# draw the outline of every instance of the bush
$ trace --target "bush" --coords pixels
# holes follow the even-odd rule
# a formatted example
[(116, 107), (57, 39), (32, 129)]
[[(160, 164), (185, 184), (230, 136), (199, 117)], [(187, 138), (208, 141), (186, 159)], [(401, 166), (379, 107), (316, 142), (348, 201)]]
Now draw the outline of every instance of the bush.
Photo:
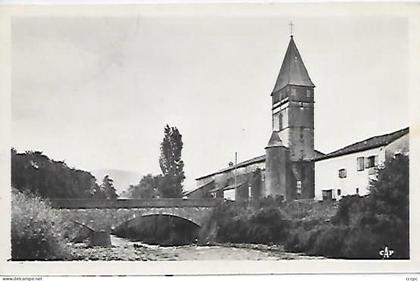
[(39, 198), (13, 190), (12, 195), (12, 208), (11, 233), (12, 255), (12, 260), (64, 260), (70, 258), (70, 251), (66, 245), (66, 240), (61, 236), (64, 231), (63, 225), (64, 220), (44, 201)]
[(200, 242), (221, 242), (244, 243), (276, 243), (284, 241), (287, 236), (290, 223), (277, 206), (277, 202), (272, 202), (276, 205), (260, 207), (252, 207), (242, 203), (230, 202), (225, 202), (215, 208), (212, 214), (208, 219), (207, 223), (203, 226), (200, 232)]
[(341, 224), (345, 225), (352, 224), (351, 220), (354, 220), (355, 216), (356, 213), (361, 212), (365, 212), (366, 210), (364, 202), (364, 198), (363, 198), (358, 195), (348, 195), (350, 196), (345, 196), (341, 199), (339, 203), (339, 207), (336, 214), (332, 219), (331, 221), (335, 224)]
[(316, 255), (320, 255), (328, 257), (342, 257), (342, 248), (345, 241), (348, 229), (347, 227), (338, 226), (332, 225), (326, 225), (320, 230), (310, 251), (309, 250), (309, 254)]
[(370, 229), (366, 228), (361, 229), (355, 228), (350, 228), (344, 244), (343, 242), (342, 248), (342, 252), (340, 256), (350, 259), (375, 259), (379, 258), (378, 252), (386, 245), (379, 235), (372, 232)]
[(309, 231), (304, 229), (303, 227), (299, 227), (290, 233), (285, 243), (285, 248), (287, 251), (294, 252), (305, 252), (309, 253), (311, 249), (312, 249), (314, 245), (319, 232), (319, 230), (315, 229), (309, 230)]

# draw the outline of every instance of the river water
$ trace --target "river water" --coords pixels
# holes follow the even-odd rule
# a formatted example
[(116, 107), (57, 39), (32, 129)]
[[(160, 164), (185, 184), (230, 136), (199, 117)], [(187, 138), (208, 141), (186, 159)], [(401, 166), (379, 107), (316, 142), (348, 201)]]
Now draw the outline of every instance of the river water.
[(78, 260), (115, 260), (138, 261), (171, 261), (194, 260), (273, 260), (296, 259), (322, 259), (322, 257), (305, 256), (304, 254), (286, 252), (281, 246), (251, 245), (247, 244), (229, 244), (205, 246), (192, 245), (163, 247), (155, 245), (150, 245), (139, 242), (135, 242), (112, 235), (111, 240), (113, 246), (109, 248), (97, 247), (90, 248), (81, 243), (71, 245), (74, 258)]

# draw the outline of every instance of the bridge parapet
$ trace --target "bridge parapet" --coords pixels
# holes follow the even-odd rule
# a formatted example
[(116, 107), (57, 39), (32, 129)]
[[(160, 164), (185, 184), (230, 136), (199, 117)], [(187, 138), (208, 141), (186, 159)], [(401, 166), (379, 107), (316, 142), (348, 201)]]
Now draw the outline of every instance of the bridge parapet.
[(52, 207), (57, 209), (69, 220), (85, 226), (94, 231), (110, 231), (125, 222), (145, 216), (156, 215), (166, 215), (178, 217), (188, 220), (199, 226), (201, 226), (211, 212), (213, 208), (223, 201), (219, 199), (162, 199), (146, 200), (130, 199), (108, 200), (70, 199), (57, 199), (55, 200), (50, 200)]
[(192, 199), (170, 198), (166, 198), (164, 199), (121, 199), (113, 200), (91, 199), (54, 199), (50, 200), (51, 206), (58, 209), (110, 209), (155, 208), (181, 208), (204, 207), (214, 207), (222, 202), (222, 199)]

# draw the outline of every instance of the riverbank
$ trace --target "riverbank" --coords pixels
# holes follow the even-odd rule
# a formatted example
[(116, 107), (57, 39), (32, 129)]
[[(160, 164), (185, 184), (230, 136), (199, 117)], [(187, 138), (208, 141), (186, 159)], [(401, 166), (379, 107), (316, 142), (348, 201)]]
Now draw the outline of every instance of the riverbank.
[(113, 260), (126, 261), (174, 261), (197, 260), (284, 260), (307, 259), (325, 259), (322, 257), (307, 256), (299, 253), (294, 253), (286, 252), (282, 246), (275, 245), (271, 246), (259, 244), (235, 244), (231, 243), (225, 244), (216, 244), (200, 246), (196, 245), (175, 246), (167, 247), (143, 244), (139, 242), (135, 242), (122, 238), (111, 236), (113, 246), (109, 248), (97, 247), (89, 247), (83, 243), (78, 243), (69, 245), (72, 249), (72, 255), (74, 260), (94, 260), (109, 261)]

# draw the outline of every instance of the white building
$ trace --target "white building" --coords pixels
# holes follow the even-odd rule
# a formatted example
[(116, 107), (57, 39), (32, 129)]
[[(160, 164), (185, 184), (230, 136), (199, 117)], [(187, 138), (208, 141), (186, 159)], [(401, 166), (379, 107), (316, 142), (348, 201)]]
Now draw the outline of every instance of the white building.
[(315, 199), (320, 200), (336, 199), (339, 200), (342, 196), (356, 194), (363, 196), (369, 193), (369, 182), (375, 175), (375, 168), (381, 165), (388, 159), (398, 153), (400, 153), (408, 155), (409, 149), (409, 129), (407, 128), (388, 134), (374, 137), (358, 142), (315, 159)]

